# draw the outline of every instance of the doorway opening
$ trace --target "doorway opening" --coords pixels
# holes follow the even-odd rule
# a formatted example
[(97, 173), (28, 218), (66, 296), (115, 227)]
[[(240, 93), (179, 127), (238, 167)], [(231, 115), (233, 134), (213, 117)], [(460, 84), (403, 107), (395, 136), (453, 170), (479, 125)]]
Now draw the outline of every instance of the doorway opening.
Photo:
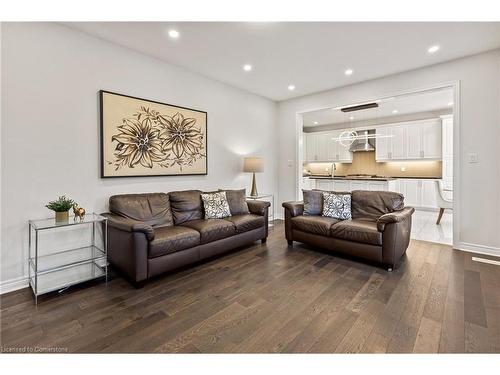
[(421, 240), (453, 245), (454, 198), (458, 195), (454, 191), (454, 132), (455, 86), (447, 86), (353, 103), (301, 113), (298, 117), (298, 159), (300, 167), (297, 184), (299, 198), (303, 189), (315, 189), (339, 191), (366, 190), (382, 190), (399, 192), (405, 196), (405, 205), (414, 207), (411, 238)]

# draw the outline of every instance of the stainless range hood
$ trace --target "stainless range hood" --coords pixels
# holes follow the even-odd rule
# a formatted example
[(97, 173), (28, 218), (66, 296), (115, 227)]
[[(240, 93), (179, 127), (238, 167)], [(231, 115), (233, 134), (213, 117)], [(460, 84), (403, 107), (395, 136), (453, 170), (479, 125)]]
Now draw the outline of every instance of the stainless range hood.
[(365, 130), (363, 131), (357, 131), (358, 139), (354, 140), (349, 149), (350, 152), (373, 151), (375, 150), (375, 130)]

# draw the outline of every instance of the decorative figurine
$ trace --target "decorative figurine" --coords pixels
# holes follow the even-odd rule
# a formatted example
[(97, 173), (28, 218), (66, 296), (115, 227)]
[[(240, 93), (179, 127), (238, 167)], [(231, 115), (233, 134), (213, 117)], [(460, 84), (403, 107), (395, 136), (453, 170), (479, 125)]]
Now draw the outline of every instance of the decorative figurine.
[(74, 203), (73, 205), (74, 219), (76, 222), (77, 217), (81, 220), (79, 221), (83, 221), (84, 217), (86, 212), (84, 208), (80, 207), (79, 207), (77, 203)]

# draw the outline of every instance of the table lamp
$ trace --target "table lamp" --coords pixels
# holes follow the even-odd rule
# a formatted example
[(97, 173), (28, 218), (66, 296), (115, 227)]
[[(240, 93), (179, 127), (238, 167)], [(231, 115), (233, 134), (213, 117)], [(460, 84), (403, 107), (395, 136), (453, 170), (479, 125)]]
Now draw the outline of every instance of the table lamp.
[(257, 197), (258, 195), (256, 184), (256, 180), (255, 173), (263, 172), (264, 168), (263, 159), (259, 157), (246, 157), (245, 159), (244, 157), (244, 162), (243, 171), (249, 173), (253, 173), (252, 187), (250, 195), (252, 197)]

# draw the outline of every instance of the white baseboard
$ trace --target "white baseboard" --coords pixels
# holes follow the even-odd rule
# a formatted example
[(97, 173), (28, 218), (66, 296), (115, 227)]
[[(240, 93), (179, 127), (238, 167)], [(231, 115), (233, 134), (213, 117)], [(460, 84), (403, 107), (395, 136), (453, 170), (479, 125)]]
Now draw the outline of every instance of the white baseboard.
[(29, 285), (28, 278), (23, 276), (24, 277), (20, 277), (0, 282), (0, 294), (4, 294), (7, 293), (28, 287), (29, 287)]
[(500, 248), (489, 246), (480, 245), (463, 242), (460, 242), (454, 246), (454, 249), (481, 254), (493, 256), (500, 257)]

